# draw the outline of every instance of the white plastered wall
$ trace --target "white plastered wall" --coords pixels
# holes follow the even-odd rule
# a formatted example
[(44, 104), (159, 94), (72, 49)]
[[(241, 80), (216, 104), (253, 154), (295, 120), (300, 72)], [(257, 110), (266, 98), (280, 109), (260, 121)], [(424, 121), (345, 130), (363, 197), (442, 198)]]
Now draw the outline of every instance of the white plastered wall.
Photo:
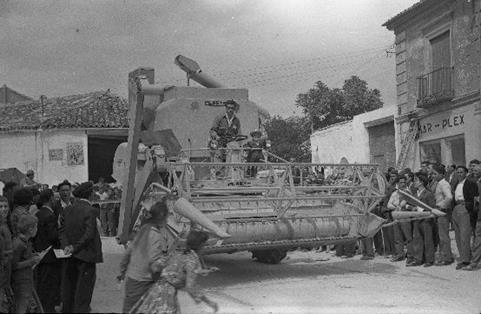
[[(39, 130), (35, 131), (0, 133), (0, 168), (6, 168), (15, 167), (24, 173), (29, 169), (35, 170), (35, 181), (51, 185), (56, 184), (65, 179), (74, 182), (83, 182), (88, 180), (88, 149), (87, 136), (84, 130)], [(83, 163), (79, 165), (69, 165), (67, 159), (67, 143), (76, 143), (81, 144), (83, 151)], [(49, 150), (62, 150), (61, 160), (50, 160), (49, 155)]]

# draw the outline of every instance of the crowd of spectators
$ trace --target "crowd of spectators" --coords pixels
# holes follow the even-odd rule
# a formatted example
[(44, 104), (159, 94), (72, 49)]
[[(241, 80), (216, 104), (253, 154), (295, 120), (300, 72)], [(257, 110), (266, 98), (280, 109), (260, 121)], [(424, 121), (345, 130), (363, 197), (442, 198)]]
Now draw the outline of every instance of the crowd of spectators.
[[(374, 213), (392, 223), (387, 223), (373, 239), (362, 240), (363, 255), (362, 259), (373, 259), (374, 251), (389, 258), (394, 262), (406, 261), (406, 266), (446, 266), (454, 263), (455, 259), (451, 245), (450, 230), (454, 230), (454, 237), (459, 257), (456, 262), (456, 270), (473, 270), (477, 268), (481, 259), (481, 215), (478, 215), (480, 204), (479, 197), (481, 189), (481, 162), (475, 159), (469, 162), (468, 168), (461, 165), (451, 165), (447, 166), (437, 163), (423, 162), (420, 169), (415, 172), (408, 168), (399, 171), (390, 167), (385, 175), (388, 183), (384, 199), (376, 209)], [(424, 211), (403, 196), (400, 190), (410, 194), (432, 208), (442, 211), (444, 215), (435, 217), (434, 215), (422, 218), (402, 219), (393, 219), (393, 213), (401, 211)]]
[(26, 179), (18, 183), (10, 182), (4, 183), (3, 194), (0, 198), (0, 313), (68, 312), (89, 312), (96, 275), (96, 263), (102, 262), (102, 255), (100, 235), (116, 235), (120, 195), (119, 189), (100, 180), (95, 186), (92, 182), (77, 183), (73, 184), (66, 180), (52, 187), (35, 182), (33, 171), (28, 171)]

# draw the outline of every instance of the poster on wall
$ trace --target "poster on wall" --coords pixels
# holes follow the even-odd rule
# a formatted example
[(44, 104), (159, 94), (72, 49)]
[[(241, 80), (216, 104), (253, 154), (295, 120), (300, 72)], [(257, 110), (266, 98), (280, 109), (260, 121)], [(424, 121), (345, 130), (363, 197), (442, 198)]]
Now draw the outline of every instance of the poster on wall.
[(63, 149), (49, 149), (49, 161), (62, 161), (63, 159)]
[(83, 165), (84, 163), (83, 144), (81, 143), (67, 143), (67, 163), (69, 166), (74, 165)]

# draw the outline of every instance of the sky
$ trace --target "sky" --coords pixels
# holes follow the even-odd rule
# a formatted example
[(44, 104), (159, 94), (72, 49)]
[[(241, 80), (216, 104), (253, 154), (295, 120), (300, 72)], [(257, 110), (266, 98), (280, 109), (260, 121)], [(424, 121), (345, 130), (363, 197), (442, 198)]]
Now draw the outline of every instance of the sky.
[(395, 105), (395, 60), (393, 55), (385, 52), (393, 47), (394, 33), (381, 26), (385, 21), (414, 4), (417, 0), (173, 0), (59, 1), (44, 1), (0, 0), (0, 82), (21, 93), (36, 99), (43, 95), (51, 97), (79, 94), (108, 89), (113, 93), (127, 97), (127, 73), (141, 66), (154, 67), (157, 83), (163, 85), (186, 85), (185, 73), (174, 64), (174, 58), (181, 54), (197, 61), (204, 72), (227, 87), (248, 89), (250, 99), (273, 114), (285, 117), (302, 113), (295, 105), (296, 96), (309, 90), (316, 81), (322, 81), (330, 87), (342, 87), (344, 80), (355, 74), (367, 81), (370, 88), (379, 88), (385, 105)]

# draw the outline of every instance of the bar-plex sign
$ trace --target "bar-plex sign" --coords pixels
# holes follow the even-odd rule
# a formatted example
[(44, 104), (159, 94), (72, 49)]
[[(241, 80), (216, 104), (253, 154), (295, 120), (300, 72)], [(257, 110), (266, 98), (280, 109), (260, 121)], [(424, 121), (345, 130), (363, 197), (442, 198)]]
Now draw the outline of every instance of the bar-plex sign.
[(463, 114), (456, 115), (450, 116), (446, 118), (428, 122), (421, 122), (419, 125), (419, 130), (420, 134), (433, 133), (446, 129), (454, 128), (459, 127), (465, 124), (465, 115)]

